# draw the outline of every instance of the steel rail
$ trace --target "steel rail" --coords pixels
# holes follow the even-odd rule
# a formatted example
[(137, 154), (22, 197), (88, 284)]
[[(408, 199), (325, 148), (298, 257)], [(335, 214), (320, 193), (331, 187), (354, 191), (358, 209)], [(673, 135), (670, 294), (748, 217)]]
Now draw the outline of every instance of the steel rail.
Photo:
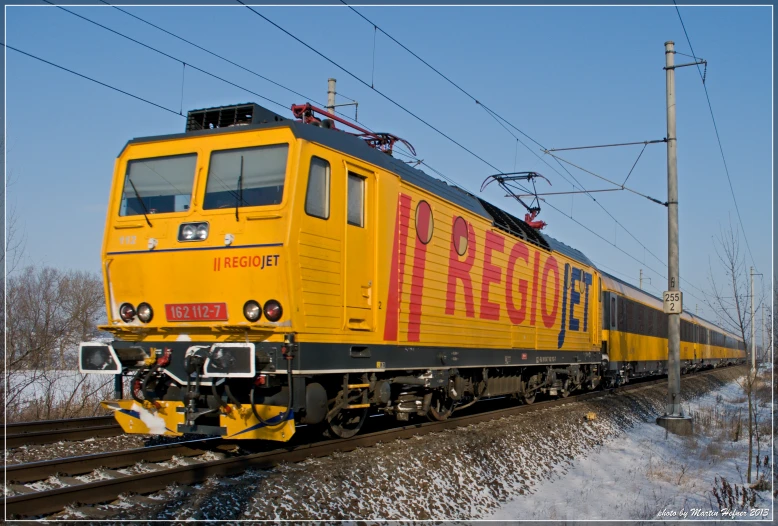
[(6, 479), (11, 483), (23, 483), (44, 480), (50, 476), (59, 475), (73, 476), (89, 473), (100, 468), (116, 469), (131, 466), (141, 461), (150, 462), (160, 462), (169, 460), (176, 456), (192, 457), (197, 456), (216, 449), (223, 449), (231, 446), (225, 446), (219, 438), (208, 438), (194, 441), (174, 443), (148, 447), (79, 456), (60, 458), (51, 460), (9, 465), (6, 466)]
[(112, 414), (111, 415), (101, 416), (55, 420), (49, 420), (22, 422), (5, 424), (6, 431), (12, 431), (17, 434), (47, 431), (53, 431), (77, 428), (88, 426), (95, 426), (106, 425), (114, 422)]
[[(195, 484), (205, 482), (209, 477), (237, 475), (250, 468), (270, 468), (282, 462), (298, 462), (308, 458), (326, 456), (337, 451), (350, 451), (359, 447), (369, 447), (383, 442), (446, 430), (519, 414), (533, 412), (561, 405), (610, 396), (666, 383), (666, 377), (655, 380), (543, 402), (453, 418), (440, 422), (419, 423), (344, 439), (331, 440), (200, 463), (193, 465), (161, 470), (16, 496), (6, 497), (6, 512), (9, 517), (35, 517), (57, 512), (74, 503), (88, 505), (111, 501), (124, 492), (149, 493), (161, 490), (172, 484)], [(685, 376), (684, 378), (713, 373), (719, 368)]]
[(108, 437), (122, 434), (122, 429), (112, 416), (102, 416), (85, 418), (14, 423), (5, 425), (5, 448), (13, 448), (25, 445), (54, 443), (63, 440), (82, 440), (95, 437)]

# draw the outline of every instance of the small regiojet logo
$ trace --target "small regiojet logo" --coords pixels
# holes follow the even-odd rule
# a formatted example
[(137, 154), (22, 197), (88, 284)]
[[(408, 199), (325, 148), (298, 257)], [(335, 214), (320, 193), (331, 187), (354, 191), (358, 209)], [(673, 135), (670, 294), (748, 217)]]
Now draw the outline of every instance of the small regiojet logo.
[(278, 266), (280, 254), (272, 254), (268, 255), (263, 255), (227, 256), (215, 257), (213, 261), (213, 271), (219, 271), (228, 269), (247, 268), (254, 268), (260, 270), (270, 267)]

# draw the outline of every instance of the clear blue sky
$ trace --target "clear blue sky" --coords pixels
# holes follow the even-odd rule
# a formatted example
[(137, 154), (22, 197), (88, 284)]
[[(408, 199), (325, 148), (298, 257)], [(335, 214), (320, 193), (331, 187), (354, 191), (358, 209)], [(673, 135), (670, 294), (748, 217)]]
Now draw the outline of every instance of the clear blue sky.
[[(692, 54), (673, 6), (649, 7), (359, 7), (363, 14), (541, 144), (553, 148), (660, 139), (666, 136), (664, 42), (673, 39), (679, 52)], [(7, 50), (7, 134), (8, 206), (15, 209), (27, 235), (26, 263), (98, 271), (107, 200), (115, 157), (131, 137), (183, 132), (185, 119)], [(680, 7), (695, 53), (709, 61), (706, 80), (733, 186), (755, 264), (769, 284), (771, 271), (772, 139), (772, 7)], [(379, 32), (373, 61), (374, 28), (345, 7), (259, 7), (259, 11), (363, 79), (385, 93), (503, 171), (534, 170), (548, 177), (554, 186), (538, 185), (540, 191), (570, 191), (569, 175), (525, 137), (519, 135), (532, 151), (519, 144), (485, 111)], [(391, 132), (412, 142), (420, 158), (476, 195), (483, 179), (495, 171), (243, 7), (126, 7), (130, 11), (318, 101), (326, 101), (327, 78), (337, 77), (339, 93), (359, 101), (359, 120), (373, 129)], [(6, 43), (177, 111), (252, 101), (291, 117), (286, 109), (187, 68), (181, 99), (182, 65), (53, 7), (7, 7)], [(680, 203), (681, 279), (707, 289), (709, 260), (716, 280), (726, 279), (717, 265), (712, 239), (724, 227), (740, 228), (700, 78), (695, 68), (682, 68), (676, 74)], [(608, 272), (636, 283), (640, 267), (651, 281), (646, 290), (658, 294), (667, 284), (648, 267), (666, 273), (666, 268), (585, 195), (550, 197), (548, 201), (640, 260), (633, 260), (546, 205), (539, 217), (549, 223), (546, 233), (582, 251)], [(80, 7), (72, 10), (281, 103), (285, 107), (307, 101), (150, 27), (110, 7)], [(666, 209), (631, 193), (594, 193), (601, 204), (662, 261), (666, 261)], [(625, 179), (642, 146), (565, 152), (568, 160), (616, 181)], [(648, 145), (627, 185), (665, 201), (666, 197), (666, 147)], [(523, 218), (524, 210), (493, 187), (483, 197)], [(568, 169), (589, 190), (609, 185), (573, 168)], [(685, 307), (693, 312), (696, 299), (686, 295)], [(700, 315), (714, 316), (700, 304)], [(551, 162), (559, 174), (534, 155)], [(692, 60), (677, 54), (678, 63)]]

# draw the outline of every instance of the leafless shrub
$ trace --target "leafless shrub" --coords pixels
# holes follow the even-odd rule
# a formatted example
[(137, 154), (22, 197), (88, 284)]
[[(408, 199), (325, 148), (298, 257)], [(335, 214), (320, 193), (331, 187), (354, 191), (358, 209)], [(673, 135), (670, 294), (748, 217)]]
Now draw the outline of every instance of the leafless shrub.
[(7, 322), (5, 327), (7, 346), (3, 351), (3, 365), (9, 392), (0, 391), (6, 410), (5, 420), (12, 421), (27, 418), (53, 418), (74, 416), (95, 410), (87, 405), (94, 405), (90, 395), (99, 390), (98, 381), (81, 377), (75, 383), (58, 381), (63, 374), (77, 374), (77, 348), (80, 341), (92, 339), (101, 336), (95, 327), (104, 316), (104, 297), (101, 279), (97, 274), (80, 271), (62, 271), (48, 267), (27, 267), (9, 277), (4, 291), (7, 295)]
[[(740, 336), (744, 343), (746, 349), (752, 349), (750, 333), (754, 320), (747, 307), (750, 299), (752, 305), (756, 299), (749, 296), (745, 256), (741, 248), (739, 236), (736, 230), (730, 225), (728, 229), (721, 229), (719, 236), (715, 240), (714, 247), (722, 270), (726, 272), (727, 280), (720, 281), (715, 279), (712, 267), (709, 272), (710, 296), (705, 299), (710, 308), (716, 313), (723, 327)], [(755, 390), (758, 383), (758, 370), (751, 370), (745, 376), (743, 380), (739, 382), (748, 401), (747, 428), (748, 434), (747, 481), (751, 483), (754, 454), (754, 442), (756, 442), (756, 457), (760, 455), (758, 419), (758, 401), (755, 401)], [(757, 312), (761, 305), (761, 300), (756, 307)], [(757, 467), (757, 479), (759, 471)]]
[(723, 477), (716, 476), (712, 490), (713, 495), (717, 502), (719, 509), (726, 509), (732, 511), (742, 511), (751, 509), (755, 506), (757, 497), (757, 490), (744, 486), (740, 486), (736, 484), (732, 485)]

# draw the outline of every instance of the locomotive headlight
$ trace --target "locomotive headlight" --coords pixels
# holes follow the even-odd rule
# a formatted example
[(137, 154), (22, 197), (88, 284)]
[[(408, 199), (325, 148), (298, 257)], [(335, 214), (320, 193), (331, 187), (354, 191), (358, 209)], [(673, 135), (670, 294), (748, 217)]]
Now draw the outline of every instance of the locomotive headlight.
[(283, 311), (281, 306), (279, 302), (275, 300), (268, 300), (265, 304), (263, 309), (265, 316), (269, 321), (274, 322), (278, 321), (282, 316)]
[(133, 320), (136, 314), (135, 308), (131, 304), (127, 303), (123, 303), (119, 309), (119, 313), (122, 320), (126, 322), (129, 322)]
[(244, 315), (248, 321), (254, 322), (258, 320), (261, 316), (262, 311), (259, 304), (253, 300), (248, 300), (244, 305), (243, 309)]
[(150, 305), (144, 302), (138, 305), (137, 310), (137, 315), (140, 320), (145, 323), (149, 323), (153, 317), (153, 311)]
[(198, 225), (196, 229), (196, 235), (197, 239), (201, 240), (205, 240), (208, 236), (208, 226), (207, 222), (202, 224)]
[(202, 241), (208, 238), (209, 230), (209, 222), (195, 222), (193, 223), (183, 223), (179, 225), (178, 236), (178, 241), (182, 242), (195, 241)]
[(189, 241), (194, 239), (196, 234), (196, 229), (194, 225), (190, 224), (182, 225), (180, 236), (183, 240)]

